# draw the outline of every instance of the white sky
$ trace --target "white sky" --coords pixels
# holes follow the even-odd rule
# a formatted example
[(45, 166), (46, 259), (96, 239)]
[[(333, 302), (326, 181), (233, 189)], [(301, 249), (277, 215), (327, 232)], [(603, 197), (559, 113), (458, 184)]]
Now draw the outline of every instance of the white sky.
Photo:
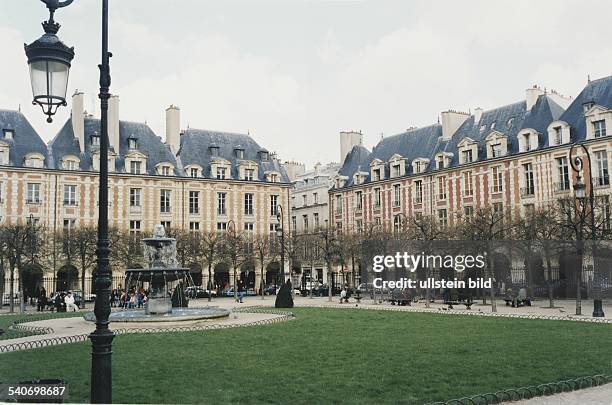
[[(120, 119), (148, 122), (158, 135), (165, 137), (165, 108), (172, 103), (181, 106), (182, 127), (250, 133), (263, 146), (278, 153), (281, 159), (302, 161), (308, 164), (339, 160), (339, 130), (363, 130), (367, 148), (371, 148), (382, 136), (399, 133), (411, 126), (422, 126), (436, 122), (439, 112), (447, 109), (469, 110), (477, 106), (487, 109), (524, 99), (524, 89), (534, 84), (574, 96), (586, 85), (588, 73), (593, 79), (612, 74), (612, 48), (604, 41), (612, 35), (612, 1), (430, 1), (216, 0), (110, 0), (110, 35), (112, 92), (121, 96)], [(36, 0), (2, 0), (0, 30), (1, 63), (0, 108), (17, 109), (19, 105), (45, 140), (51, 139), (68, 117), (70, 107), (61, 109), (52, 125), (46, 124), (43, 113), (31, 105), (31, 94), (23, 43), (33, 41), (42, 34), (41, 23), (48, 15), (43, 3)], [(97, 114), (98, 68), (100, 48), (100, 0), (76, 0), (72, 5), (56, 12), (56, 19), (63, 25), (58, 35), (67, 44), (75, 47), (76, 55), (71, 72), (68, 94), (78, 89), (87, 93), (86, 109)]]

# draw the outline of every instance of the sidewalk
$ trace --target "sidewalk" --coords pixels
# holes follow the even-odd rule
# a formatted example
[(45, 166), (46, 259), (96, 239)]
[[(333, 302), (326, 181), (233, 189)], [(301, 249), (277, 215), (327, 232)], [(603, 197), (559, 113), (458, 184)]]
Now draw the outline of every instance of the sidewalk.
[(544, 397), (532, 398), (534, 399), (503, 403), (509, 405), (612, 405), (612, 384), (607, 384), (602, 386), (590, 388)]

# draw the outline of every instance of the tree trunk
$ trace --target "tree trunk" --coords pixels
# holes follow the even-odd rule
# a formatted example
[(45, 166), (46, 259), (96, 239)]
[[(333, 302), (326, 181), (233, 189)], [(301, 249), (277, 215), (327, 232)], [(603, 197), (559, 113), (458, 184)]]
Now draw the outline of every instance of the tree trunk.
[(234, 297), (236, 303), (238, 301), (237, 282), (237, 270), (235, 265), (233, 265), (233, 283)]
[(208, 287), (208, 301), (211, 302), (212, 300), (212, 289), (213, 285), (212, 280), (212, 268), (211, 270), (212, 265), (210, 262), (208, 265), (208, 283), (207, 281)]
[(264, 297), (265, 293), (264, 290), (265, 286), (264, 273), (264, 265), (262, 260), (261, 269), (261, 278), (260, 282), (261, 288), (261, 298), (262, 300), (266, 299)]
[(20, 308), (20, 313), (24, 314), (25, 310), (25, 296), (23, 286), (23, 271), (18, 268), (19, 281), (18, 285), (18, 289)]
[(82, 297), (81, 308), (83, 308), (83, 310), (86, 306), (85, 301), (86, 303), (85, 294), (85, 278), (86, 270), (84, 266), (82, 267), (81, 276), (81, 285)]
[(328, 301), (331, 302), (332, 300), (332, 289), (333, 273), (331, 270), (331, 263), (329, 262), (327, 263), (328, 273), (328, 283), (329, 281), (328, 290), (328, 295), (329, 293)]
[(554, 308), (553, 284), (552, 281), (552, 266), (551, 261), (549, 255), (547, 251), (545, 251), (547, 267), (548, 279), (548, 288), (549, 304), (549, 308)]
[(14, 298), (13, 300), (14, 294), (14, 276), (15, 268), (14, 263), (13, 263), (9, 261), (10, 271), (10, 276), (9, 297), (9, 303), (10, 313), (14, 313)]

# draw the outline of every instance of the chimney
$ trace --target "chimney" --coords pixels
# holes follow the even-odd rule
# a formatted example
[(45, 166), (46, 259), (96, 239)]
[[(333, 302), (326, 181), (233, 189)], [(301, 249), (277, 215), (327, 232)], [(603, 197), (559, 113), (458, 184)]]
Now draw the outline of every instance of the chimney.
[(169, 145), (173, 153), (175, 154), (178, 152), (180, 145), (180, 110), (178, 106), (170, 105), (166, 110), (166, 144)]
[(74, 136), (78, 140), (81, 153), (84, 153), (85, 149), (84, 119), (84, 94), (77, 90), (72, 97), (72, 115), (71, 119)]
[(363, 141), (363, 136), (361, 132), (353, 131), (340, 131), (340, 140), (341, 154), (340, 161), (342, 165), (347, 155), (350, 153), (354, 146), (362, 145)]
[(474, 110), (474, 124), (478, 124), (480, 121), (482, 116), (483, 110), (481, 107), (476, 107)]
[(535, 84), (532, 88), (526, 89), (526, 107), (527, 111), (531, 110), (531, 109), (535, 104), (536, 103), (539, 96), (545, 94), (545, 92), (536, 85)]
[(469, 113), (451, 110), (441, 112), (442, 138), (445, 140), (449, 140), (452, 136), (459, 128), (469, 117)]
[(119, 96), (115, 95), (111, 95), (109, 99), (108, 118), (108, 132), (109, 146), (114, 149), (115, 153), (119, 153), (119, 142), (120, 138), (119, 129)]

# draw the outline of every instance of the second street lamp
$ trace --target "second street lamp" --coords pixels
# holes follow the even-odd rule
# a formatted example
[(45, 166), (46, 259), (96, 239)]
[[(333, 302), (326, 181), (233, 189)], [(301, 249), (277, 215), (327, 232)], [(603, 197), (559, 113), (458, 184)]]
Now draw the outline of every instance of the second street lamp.
[(280, 227), (277, 226), (276, 232), (278, 237), (280, 238), (280, 246), (281, 250), (280, 252), (281, 258), (281, 262), (279, 271), (280, 285), (284, 284), (285, 280), (285, 266), (284, 268), (285, 261), (284, 255), (285, 251), (284, 230), (284, 217), (282, 207), (281, 205), (277, 205), (276, 214), (278, 222), (280, 223)]

